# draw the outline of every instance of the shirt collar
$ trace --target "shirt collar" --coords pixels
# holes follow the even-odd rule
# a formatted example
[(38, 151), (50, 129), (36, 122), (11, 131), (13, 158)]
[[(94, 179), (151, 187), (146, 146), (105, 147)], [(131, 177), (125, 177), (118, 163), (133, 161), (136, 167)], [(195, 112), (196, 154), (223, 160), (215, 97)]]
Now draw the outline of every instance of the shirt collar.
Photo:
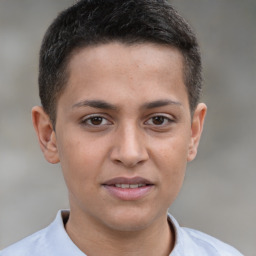
[[(68, 235), (65, 229), (65, 223), (67, 222), (69, 215), (69, 210), (60, 210), (57, 214), (56, 218), (51, 224), (48, 228), (46, 235), (48, 242), (49, 240), (48, 246), (50, 250), (54, 251), (56, 255), (68, 256), (72, 255), (81, 256), (86, 256), (73, 242)], [(184, 246), (182, 244), (182, 234), (181, 229), (178, 223), (172, 215), (168, 213), (168, 221), (174, 229), (175, 235), (175, 243), (174, 248), (170, 255), (171, 256), (182, 255)]]
[(49, 251), (54, 251), (55, 255), (68, 256), (72, 255), (81, 256), (86, 256), (73, 242), (68, 235), (65, 229), (64, 223), (67, 221), (69, 215), (69, 211), (67, 210), (60, 210), (57, 214), (56, 218), (51, 224), (48, 228), (46, 235), (47, 239), (49, 242), (47, 246), (50, 246)]
[(182, 234), (181, 228), (178, 223), (176, 219), (169, 213), (168, 214), (168, 220), (169, 224), (173, 226), (175, 237), (175, 242), (174, 247), (172, 251), (169, 256), (176, 256), (185, 255), (184, 252), (185, 245), (184, 245), (182, 237), (183, 237), (183, 232)]

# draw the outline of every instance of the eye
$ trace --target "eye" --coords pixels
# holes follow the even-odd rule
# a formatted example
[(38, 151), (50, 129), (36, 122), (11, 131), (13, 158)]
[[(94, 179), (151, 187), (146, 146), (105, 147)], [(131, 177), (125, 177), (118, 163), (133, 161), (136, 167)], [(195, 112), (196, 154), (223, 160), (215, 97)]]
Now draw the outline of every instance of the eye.
[(165, 126), (173, 122), (174, 122), (174, 120), (168, 117), (161, 115), (156, 115), (158, 116), (154, 116), (149, 119), (145, 122), (146, 125), (157, 126)]
[(105, 118), (101, 116), (90, 116), (88, 117), (84, 119), (83, 119), (81, 123), (84, 125), (90, 126), (93, 127), (99, 127), (112, 124), (112, 123)]

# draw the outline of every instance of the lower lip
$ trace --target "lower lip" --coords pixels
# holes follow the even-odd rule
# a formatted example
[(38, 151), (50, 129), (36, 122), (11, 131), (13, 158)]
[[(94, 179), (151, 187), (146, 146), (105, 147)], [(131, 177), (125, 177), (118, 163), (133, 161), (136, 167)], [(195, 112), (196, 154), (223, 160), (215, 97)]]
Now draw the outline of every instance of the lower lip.
[(142, 187), (134, 188), (123, 188), (112, 186), (104, 185), (104, 188), (113, 196), (117, 198), (122, 200), (129, 201), (138, 200), (144, 197), (153, 189), (153, 185), (146, 186)]

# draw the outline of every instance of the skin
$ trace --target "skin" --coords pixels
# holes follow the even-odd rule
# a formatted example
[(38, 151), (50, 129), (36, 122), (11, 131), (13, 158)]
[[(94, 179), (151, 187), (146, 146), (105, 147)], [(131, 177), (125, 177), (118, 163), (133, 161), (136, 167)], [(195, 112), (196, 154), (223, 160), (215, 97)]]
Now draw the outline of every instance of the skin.
[[(168, 255), (173, 248), (175, 237), (167, 222), (166, 212), (175, 199), (183, 183), (187, 162), (195, 158), (206, 112), (206, 105), (199, 103), (191, 118), (187, 91), (183, 79), (183, 59), (179, 51), (171, 47), (147, 43), (129, 46), (115, 42), (107, 44), (81, 49), (74, 54), (69, 64), (69, 80), (66, 88), (58, 100), (56, 126), (54, 131), (48, 116), (41, 107), (34, 107), (32, 111), (33, 121), (41, 148), (47, 161), (54, 163), (60, 162), (69, 193), (70, 207), (70, 216), (66, 226), (67, 233), (78, 247), (88, 255)], [(106, 181), (118, 177), (143, 177), (153, 184), (149, 192), (136, 200), (124, 200), (111, 195), (103, 185)]]

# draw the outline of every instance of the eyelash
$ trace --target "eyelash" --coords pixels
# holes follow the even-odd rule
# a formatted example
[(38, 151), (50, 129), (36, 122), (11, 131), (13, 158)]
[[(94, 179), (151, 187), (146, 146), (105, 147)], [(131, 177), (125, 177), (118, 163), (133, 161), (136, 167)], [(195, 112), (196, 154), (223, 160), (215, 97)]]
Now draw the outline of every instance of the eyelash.
[[(88, 126), (95, 127), (99, 127), (112, 124), (108, 119), (100, 115), (92, 115), (88, 117), (87, 117), (81, 121), (81, 124)], [(96, 125), (98, 124), (92, 124), (93, 119), (97, 119), (101, 119), (101, 120), (100, 124)], [(102, 125), (102, 121), (107, 122), (103, 124)], [(94, 120), (96, 121), (98, 120)]]
[[(159, 114), (155, 115), (151, 117), (148, 119), (147, 120), (145, 123), (145, 124), (149, 123), (148, 124), (153, 126), (156, 127), (163, 127), (167, 126), (175, 121), (173, 120), (175, 119), (166, 116), (162, 114)], [(159, 121), (163, 121), (163, 124), (154, 124), (153, 121), (154, 117), (156, 121), (158, 119), (156, 118), (161, 119), (163, 119)], [(149, 124), (150, 121), (152, 121), (152, 124)]]
[[(113, 124), (113, 123), (103, 116), (98, 114), (96, 115), (92, 115), (88, 116), (81, 121), (81, 124), (86, 126), (98, 128), (104, 126), (110, 125)], [(145, 121), (144, 124), (156, 127), (165, 127), (174, 122), (175, 120), (162, 114), (158, 114), (153, 116), (152, 116)], [(92, 122), (94, 118), (97, 123), (97, 119), (99, 119), (98, 121), (101, 123), (97, 124), (93, 124)], [(153, 124), (155, 118), (155, 121), (159, 121), (160, 118), (160, 122), (163, 121), (163, 123), (158, 124)]]

